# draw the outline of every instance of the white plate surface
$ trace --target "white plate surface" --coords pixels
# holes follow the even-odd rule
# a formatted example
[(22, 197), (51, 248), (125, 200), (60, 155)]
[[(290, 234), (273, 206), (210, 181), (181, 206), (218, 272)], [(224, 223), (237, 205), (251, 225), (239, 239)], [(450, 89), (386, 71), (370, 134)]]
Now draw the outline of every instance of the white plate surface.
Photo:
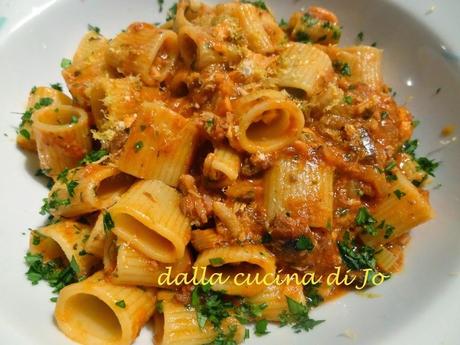
[[(441, 187), (431, 192), (433, 204), (437, 214), (436, 219), (416, 229), (407, 253), (405, 270), (386, 283), (371, 290), (381, 298), (369, 299), (353, 294), (322, 306), (311, 314), (327, 321), (310, 333), (295, 335), (288, 329), (270, 328), (271, 334), (259, 339), (253, 336), (247, 344), (430, 344), (460, 344), (460, 187), (458, 174), (460, 170), (460, 146), (454, 135), (447, 140), (440, 137), (440, 131), (446, 124), (454, 124), (460, 131), (460, 25), (457, 17), (460, 13), (460, 0), (352, 0), (278, 1), (268, 1), (279, 18), (287, 18), (291, 12), (303, 6), (313, 4), (328, 7), (337, 13), (344, 27), (343, 43), (351, 44), (360, 30), (365, 33), (365, 43), (377, 42), (378, 46), (385, 49), (384, 72), (386, 82), (397, 91), (397, 101), (407, 104), (421, 123), (414, 135), (421, 140), (420, 152), (443, 162), (433, 186), (442, 183)], [(54, 304), (50, 302), (51, 290), (45, 283), (33, 288), (26, 279), (23, 258), (27, 248), (27, 229), (42, 224), (44, 220), (37, 212), (47, 191), (34, 175), (38, 165), (35, 158), (18, 150), (15, 145), (15, 129), (21, 116), (12, 112), (22, 112), (30, 86), (62, 81), (59, 64), (62, 57), (71, 57), (88, 23), (99, 26), (105, 35), (112, 36), (135, 20), (161, 22), (166, 14), (159, 14), (156, 0), (47, 0), (0, 1), (0, 147), (1, 167), (0, 190), (0, 332), (3, 344), (72, 344), (57, 330), (52, 317)], [(136, 344), (151, 344), (151, 334), (144, 330)], [(442, 88), (440, 94), (434, 95), (437, 88)], [(166, 1), (165, 8), (171, 3)]]

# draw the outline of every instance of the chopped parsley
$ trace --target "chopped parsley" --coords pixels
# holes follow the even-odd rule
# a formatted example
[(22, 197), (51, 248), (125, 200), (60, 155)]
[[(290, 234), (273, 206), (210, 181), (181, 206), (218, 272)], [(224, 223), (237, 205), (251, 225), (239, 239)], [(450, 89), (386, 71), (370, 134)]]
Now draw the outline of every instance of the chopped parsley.
[(361, 207), (358, 211), (357, 216), (356, 214), (355, 221), (356, 225), (360, 226), (363, 232), (368, 234), (374, 236), (377, 234), (377, 230), (375, 226), (376, 222), (377, 222), (375, 218), (370, 214), (368, 209), (365, 207)]
[(62, 85), (59, 83), (52, 83), (54, 84), (50, 84), (50, 87), (58, 91), (62, 92), (63, 90)]
[(404, 153), (406, 153), (412, 156), (416, 155), (415, 154), (415, 152), (418, 146), (418, 140), (416, 139), (412, 139), (414, 140), (408, 140), (404, 142), (402, 146), (400, 151)]
[(257, 319), (261, 318), (263, 310), (267, 308), (268, 305), (266, 303), (258, 304), (254, 304), (248, 303), (243, 300), (235, 309), (235, 316), (241, 324), (246, 324)]
[(159, 12), (161, 13), (163, 10), (164, 0), (157, 0), (159, 7)]
[(310, 307), (316, 307), (325, 300), (324, 299), (318, 292), (317, 286), (313, 285), (309, 284), (311, 285), (306, 285), (304, 288), (304, 293), (307, 299), (307, 305)]
[(258, 337), (259, 336), (265, 335), (269, 333), (267, 330), (268, 322), (266, 319), (260, 319), (262, 320), (258, 320), (255, 325), (255, 333)]
[(65, 183), (67, 182), (67, 178), (69, 171), (69, 169), (68, 168), (64, 168), (57, 176), (57, 180), (62, 182)]
[(334, 64), (334, 69), (339, 73), (344, 76), (351, 76), (351, 69), (348, 63), (336, 62)]
[(67, 168), (65, 168), (62, 172), (58, 174), (57, 179), (59, 181), (65, 184), (66, 186), (67, 191), (70, 197), (73, 198), (75, 194), (75, 189), (79, 184), (77, 181), (68, 179), (69, 169)]
[(400, 199), (406, 195), (406, 193), (401, 191), (402, 190), (397, 189), (393, 192), (395, 196), (399, 199)]
[(345, 103), (349, 105), (352, 105), (353, 101), (353, 100), (352, 96), (348, 95), (346, 95), (343, 100), (344, 102)]
[[(35, 285), (42, 280), (47, 281), (50, 286), (54, 288), (53, 292), (56, 293), (60, 291), (64, 287), (70, 284), (78, 281), (77, 275), (79, 271), (78, 265), (73, 265), (71, 264), (65, 267), (64, 266), (61, 259), (56, 259), (44, 262), (42, 254), (33, 254), (28, 252), (25, 257), (26, 264), (30, 267), (26, 273), (27, 279)], [(75, 261), (73, 257), (71, 261)], [(74, 270), (78, 267), (78, 271)]]
[(55, 191), (47, 198), (43, 199), (43, 204), (39, 212), (42, 215), (49, 213), (53, 210), (55, 210), (62, 206), (67, 206), (71, 204), (70, 199), (59, 199), (57, 195), (57, 191)]
[(372, 47), (376, 47), (377, 46), (377, 42), (373, 42), (371, 45)]
[(61, 66), (61, 68), (65, 69), (71, 66), (72, 62), (70, 59), (66, 58), (62, 58), (60, 66)]
[[(418, 142), (417, 138), (412, 140), (408, 140), (404, 142), (400, 150), (401, 152), (406, 153), (411, 156), (413, 160), (417, 163), (417, 169), (425, 172), (426, 174), (434, 177), (435, 170), (439, 167), (440, 163), (434, 160), (432, 160), (426, 157), (421, 157), (417, 158), (415, 152), (418, 146)], [(418, 181), (418, 184), (421, 185), (424, 181)]]
[(385, 174), (386, 180), (389, 182), (397, 180), (397, 176), (393, 173), (393, 169), (396, 167), (396, 163), (395, 161), (391, 161), (385, 167), (383, 171)]
[(100, 34), (100, 28), (96, 26), (94, 26), (90, 24), (88, 24), (87, 27), (88, 31), (92, 31), (96, 33), (96, 34)]
[(37, 110), (43, 107), (45, 107), (51, 105), (53, 103), (53, 99), (49, 97), (43, 97), (45, 98), (40, 98), (40, 99), (34, 106), (35, 109)]
[(115, 305), (119, 307), (124, 309), (125, 307), (126, 309), (126, 304), (124, 300), (120, 300), (116, 302)]
[(70, 262), (70, 266), (72, 269), (76, 274), (80, 273), (80, 269), (77, 262), (76, 261), (74, 256), (72, 256), (72, 258)]
[(74, 197), (75, 193), (75, 188), (80, 184), (76, 181), (74, 180), (70, 180), (66, 185), (68, 193), (70, 197)]
[(250, 4), (263, 10), (268, 10), (268, 9), (264, 1), (262, 0), (256, 0), (252, 1), (248, 0), (242, 0), (241, 3), (243, 3)]
[(286, 20), (282, 18), (279, 23), (278, 25), (283, 29), (286, 29), (288, 25), (287, 21)]
[(359, 32), (357, 35), (357, 39), (359, 42), (363, 42), (364, 38), (364, 34), (363, 32)]
[(103, 217), (103, 225), (105, 233), (109, 233), (115, 226), (115, 225), (110, 213), (108, 212), (104, 212)]
[(163, 300), (159, 300), (158, 302), (157, 300), (155, 307), (155, 311), (159, 313), (163, 313), (164, 311)]
[(33, 124), (31, 119), (34, 112), (34, 111), (39, 109), (43, 107), (51, 105), (53, 103), (53, 99), (49, 97), (44, 97), (39, 99), (35, 104), (23, 113), (21, 118), (21, 122), (19, 126), (20, 130), (19, 132), (20, 134), (28, 139), (30, 139), (30, 135), (29, 131), (25, 130), (27, 131), (21, 133), (22, 127), (27, 123)]
[(350, 236), (348, 232), (346, 232), (342, 241), (338, 241), (337, 245), (343, 261), (347, 267), (353, 270), (370, 269), (375, 269), (376, 262), (375, 257), (375, 250), (368, 246), (358, 246), (350, 240)]
[(235, 325), (232, 325), (228, 327), (228, 332), (224, 333), (222, 329), (219, 329), (216, 338), (211, 342), (204, 345), (237, 345), (237, 343), (234, 338), (236, 334), (237, 328)]
[(134, 144), (134, 148), (136, 153), (140, 151), (143, 147), (144, 145), (142, 141), (139, 141)]
[(306, 250), (311, 251), (314, 249), (314, 245), (309, 237), (302, 235), (296, 241), (295, 245), (295, 249), (298, 251), (302, 251)]
[(78, 123), (79, 117), (76, 115), (72, 115), (71, 118), (70, 122), (71, 124), (75, 124)]
[(209, 261), (211, 265), (215, 266), (222, 265), (224, 264), (224, 260), (222, 258), (218, 257), (214, 258), (210, 258)]
[(440, 163), (434, 160), (431, 160), (426, 157), (420, 157), (416, 159), (417, 165), (418, 163), (419, 168), (429, 175), (434, 177), (434, 171), (439, 167)]
[(288, 311), (283, 312), (279, 315), (280, 323), (281, 327), (288, 325), (292, 325), (291, 326), (297, 334), (298, 333), (303, 330), (304, 331), (309, 331), (315, 327), (325, 321), (323, 320), (314, 320), (309, 317), (309, 307), (290, 298), (291, 297), (286, 296), (288, 307)]
[(30, 91), (30, 94), (35, 94), (35, 93), (37, 89), (37, 87), (35, 86), (33, 86)]
[(230, 315), (229, 311), (235, 306), (229, 301), (225, 301), (223, 293), (211, 290), (211, 285), (207, 284), (205, 285), (199, 285), (195, 286), (191, 296), (191, 305), (196, 311), (198, 323), (201, 330), (205, 326), (206, 322), (210, 322), (214, 327), (215, 329), (219, 329), (222, 321)]
[(41, 235), (37, 232), (33, 232), (32, 243), (35, 246), (39, 245), (41, 241)]
[(302, 18), (303, 22), (308, 26), (306, 27), (311, 27), (315, 25), (319, 22), (319, 19), (316, 18), (312, 16), (308, 13), (305, 13)]
[(104, 156), (108, 155), (108, 151), (103, 149), (95, 151), (92, 151), (86, 154), (84, 158), (79, 162), (80, 165), (84, 165), (92, 163), (98, 161), (104, 157)]
[(177, 3), (174, 3), (168, 10), (167, 12), (166, 21), (174, 20), (176, 16), (177, 12)]
[(25, 138), (25, 139), (30, 140), (30, 132), (27, 130), (23, 128), (21, 130), (20, 128), (19, 134)]
[(437, 95), (441, 92), (442, 88), (437, 88), (435, 92), (435, 95)]
[(215, 120), (212, 118), (210, 118), (206, 120), (204, 124), (204, 128), (207, 133), (211, 133), (215, 125)]
[(380, 115), (381, 116), (381, 120), (384, 120), (388, 118), (389, 114), (387, 111), (382, 111)]
[(395, 229), (395, 227), (389, 224), (386, 224), (385, 221), (383, 221), (379, 224), (378, 228), (384, 230), (384, 237), (385, 239), (389, 239), (393, 234)]
[(311, 43), (311, 40), (308, 34), (302, 31), (298, 31), (296, 34), (295, 38), (297, 42), (306, 43)]

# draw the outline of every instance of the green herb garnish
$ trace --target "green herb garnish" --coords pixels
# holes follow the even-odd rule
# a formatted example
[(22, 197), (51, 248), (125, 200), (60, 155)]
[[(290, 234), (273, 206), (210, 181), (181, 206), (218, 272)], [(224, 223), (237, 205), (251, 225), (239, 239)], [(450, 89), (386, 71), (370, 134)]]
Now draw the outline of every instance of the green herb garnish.
[(318, 325), (325, 321), (323, 320), (314, 320), (309, 317), (309, 310), (308, 306), (302, 304), (296, 301), (291, 298), (286, 296), (288, 306), (288, 310), (281, 313), (279, 317), (280, 321), (280, 326), (282, 327), (289, 324), (294, 330), (297, 334), (301, 331), (309, 331)]
[(311, 251), (314, 249), (314, 245), (309, 237), (302, 235), (296, 240), (295, 247), (296, 250), (301, 251), (306, 250)]
[(103, 217), (103, 225), (105, 233), (109, 233), (115, 226), (115, 225), (110, 213), (108, 212), (104, 212)]

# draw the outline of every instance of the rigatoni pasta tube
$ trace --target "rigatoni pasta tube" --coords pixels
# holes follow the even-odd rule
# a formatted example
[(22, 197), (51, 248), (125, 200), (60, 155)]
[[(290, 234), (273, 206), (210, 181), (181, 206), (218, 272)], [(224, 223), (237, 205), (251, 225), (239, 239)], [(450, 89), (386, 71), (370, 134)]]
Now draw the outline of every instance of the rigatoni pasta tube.
[(260, 16), (260, 9), (255, 6), (251, 4), (239, 4), (239, 6), (235, 6), (236, 14), (239, 20), (241, 27), (248, 42), (249, 48), (255, 52), (265, 54), (274, 52), (274, 47), (271, 41), (270, 37), (266, 31), (261, 20), (259, 20)]
[(261, 318), (271, 321), (279, 321), (280, 314), (288, 311), (287, 297), (292, 299), (301, 304), (305, 304), (305, 297), (303, 291), (303, 285), (292, 282), (279, 285), (275, 284), (266, 286), (262, 292), (252, 297), (247, 298), (247, 302), (257, 305), (266, 304), (266, 308), (262, 310)]
[[(149, 286), (162, 287), (162, 286), (158, 280), (161, 274), (167, 274), (170, 272), (169, 276), (172, 280), (180, 273), (189, 273), (191, 270), (191, 256), (188, 249), (185, 250), (184, 256), (174, 263), (168, 264), (158, 262), (145, 256), (129, 246), (125, 241), (118, 245), (115, 267), (111, 275), (113, 282), (117, 284), (144, 286)], [(169, 287), (163, 286), (165, 288)]]
[[(67, 174), (65, 180), (58, 180), (50, 191), (50, 197), (55, 197), (61, 200), (69, 200), (68, 205), (63, 205), (55, 209), (50, 210), (53, 215), (60, 216), (71, 217), (85, 214), (110, 207), (118, 201), (121, 196), (130, 186), (134, 182), (134, 178), (121, 172), (116, 167), (97, 164), (90, 164), (83, 167), (70, 170)], [(69, 183), (76, 183), (75, 189), (69, 189)]]
[(158, 102), (147, 103), (146, 102), (131, 129), (129, 136), (117, 162), (119, 169), (129, 174), (140, 178), (160, 180), (171, 186), (177, 186), (180, 176), (188, 171), (191, 164), (198, 140), (198, 131), (193, 121), (185, 118)]
[(133, 23), (127, 29), (116, 36), (110, 43), (107, 55), (107, 60), (109, 64), (119, 72), (126, 76), (133, 75), (139, 75), (143, 82), (148, 85), (154, 85), (159, 83), (166, 79), (172, 72), (172, 68), (178, 54), (178, 46), (176, 33), (170, 30), (159, 29), (148, 23)]
[[(390, 186), (386, 198), (379, 202), (371, 212), (377, 221), (377, 225), (383, 223), (394, 228), (391, 234), (385, 234), (384, 225), (375, 237), (367, 234), (362, 234), (361, 237), (365, 244), (375, 247), (386, 243), (406, 233), (413, 228), (433, 218), (434, 212), (426, 196), (421, 193), (400, 171), (395, 171), (397, 178)], [(395, 195), (395, 190), (399, 190), (400, 195), (404, 195), (399, 198)]]
[(185, 248), (190, 239), (190, 220), (182, 213), (179, 205), (180, 201), (180, 195), (176, 190), (157, 180), (144, 180), (136, 183), (125, 193), (118, 203), (109, 209), (114, 225), (113, 232), (135, 249), (152, 259), (166, 263), (171, 263), (175, 262), (184, 256)]
[(250, 153), (261, 152), (270, 152), (281, 149), (295, 140), (302, 130), (304, 123), (304, 116), (297, 106), (282, 93), (278, 91), (270, 90), (261, 90), (252, 93), (237, 100), (234, 105), (235, 112), (236, 114), (232, 128), (234, 138), (242, 149)]
[(23, 115), (21, 123), (18, 130), (18, 134), (16, 139), (17, 143), (21, 148), (33, 151), (36, 151), (36, 145), (35, 136), (32, 129), (32, 114), (37, 110), (46, 106), (68, 105), (72, 105), (72, 100), (62, 92), (50, 87), (34, 87), (31, 91), (28, 98), (26, 110)]
[(281, 53), (277, 61), (275, 82), (279, 87), (284, 88), (303, 98), (308, 95), (309, 96), (318, 92), (333, 76), (334, 72), (331, 61), (327, 54), (310, 44), (294, 43), (290, 43)]
[(379, 90), (383, 86), (382, 65), (382, 59), (383, 51), (377, 48), (366, 46), (356, 46), (354, 47), (341, 48), (335, 47), (328, 47), (325, 50), (339, 69), (344, 63), (348, 64), (350, 74), (343, 77), (349, 80), (351, 84), (364, 83), (373, 88)]
[(99, 129), (118, 128), (129, 128), (135, 119), (139, 109), (140, 95), (142, 84), (138, 78), (134, 77), (128, 77), (119, 79), (107, 78), (100, 78), (94, 82), (90, 92), (91, 111), (96, 125)]
[[(154, 345), (199, 345), (211, 343), (217, 337), (217, 332), (213, 326), (208, 321), (200, 330), (196, 312), (193, 308), (189, 308), (179, 303), (174, 300), (174, 293), (163, 291), (159, 291), (157, 298), (162, 307), (160, 311), (156, 311), (154, 317)], [(245, 333), (244, 327), (233, 317), (228, 317), (222, 321), (221, 328), (225, 335), (231, 328), (235, 328), (234, 342), (239, 343), (243, 341)]]
[(86, 108), (90, 106), (89, 92), (95, 80), (101, 77), (107, 77), (113, 74), (106, 62), (106, 55), (109, 45), (108, 40), (101, 35), (91, 30), (85, 34), (80, 43), (70, 65), (62, 70), (62, 74), (72, 95), (79, 105)]
[(51, 260), (60, 257), (65, 259), (70, 263), (73, 259), (77, 264), (79, 268), (78, 276), (86, 276), (97, 262), (97, 258), (90, 254), (84, 252), (84, 245), (90, 233), (90, 229), (87, 225), (73, 221), (65, 220), (49, 226), (43, 227), (31, 232), (30, 253), (42, 253), (45, 260)]
[(219, 63), (223, 61), (223, 57), (213, 49), (212, 37), (205, 32), (203, 28), (193, 25), (186, 25), (179, 30), (178, 37), (178, 41), (181, 57), (187, 65), (194, 69), (200, 70), (211, 64)]
[(36, 140), (40, 165), (43, 170), (49, 171), (48, 175), (55, 176), (65, 168), (71, 168), (75, 167), (85, 154), (91, 150), (91, 139), (89, 131), (88, 116), (86, 112), (80, 108), (66, 105), (58, 105), (55, 107), (47, 107), (34, 112), (32, 119), (33, 123), (32, 127)]
[(302, 213), (308, 217), (308, 224), (313, 227), (325, 227), (332, 222), (333, 202), (333, 169), (322, 162), (314, 161), (310, 161), (303, 157), (294, 160), (289, 157), (280, 159), (264, 176), (264, 202), (268, 220), (271, 221), (278, 215), (288, 212), (292, 215)]
[(70, 285), (62, 289), (58, 298), (55, 311), (55, 318), (58, 326), (64, 334), (75, 341), (87, 345), (128, 345), (133, 343), (141, 328), (149, 319), (153, 313), (155, 305), (155, 297), (154, 290), (114, 285), (104, 276), (103, 272), (97, 272), (86, 280)]
[[(274, 255), (261, 245), (248, 245), (244, 246), (233, 246), (209, 249), (200, 253), (194, 264), (198, 272), (202, 272), (205, 266), (204, 279), (211, 279), (213, 274), (216, 274), (211, 282), (213, 291), (224, 290), (226, 294), (232, 295), (249, 296), (253, 296), (259, 293), (264, 289), (265, 285), (262, 283), (257, 284), (256, 278), (261, 282), (267, 274), (274, 274), (276, 269)], [(214, 279), (220, 276), (223, 277), (220, 279)]]

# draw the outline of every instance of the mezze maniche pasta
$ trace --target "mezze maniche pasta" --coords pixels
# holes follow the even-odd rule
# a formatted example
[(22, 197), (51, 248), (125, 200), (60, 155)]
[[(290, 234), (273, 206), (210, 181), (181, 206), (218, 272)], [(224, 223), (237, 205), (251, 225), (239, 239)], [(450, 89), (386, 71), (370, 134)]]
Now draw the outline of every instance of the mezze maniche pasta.
[[(264, 1), (227, 2), (213, 6), (195, 1), (183, 0), (171, 7), (164, 24), (134, 22), (110, 40), (102, 35), (98, 27), (90, 26), (72, 59), (62, 59), (62, 73), (70, 94), (66, 96), (60, 84), (32, 88), (18, 132), (18, 146), (37, 153), (41, 165), (40, 174), (49, 178), (50, 191), (39, 212), (49, 215), (47, 225), (31, 230), (26, 263), (30, 266), (26, 276), (35, 284), (44, 279), (54, 288), (55, 319), (60, 331), (81, 344), (132, 344), (145, 324), (153, 323), (153, 343), (160, 345), (237, 344), (251, 335), (245, 324), (254, 323), (256, 336), (267, 334), (267, 322), (292, 326), (296, 332), (309, 330), (324, 321), (309, 318), (309, 309), (349, 289), (379, 285), (372, 278), (379, 275), (387, 279), (400, 269), (411, 229), (434, 217), (425, 188), (439, 163), (416, 155), (417, 139), (411, 139), (414, 122), (409, 110), (396, 104), (382, 76), (382, 49), (363, 45), (340, 47), (341, 26), (334, 13), (316, 6), (294, 13), (289, 20), (278, 23)], [(350, 284), (320, 279), (335, 274), (342, 279), (346, 274)], [(317, 277), (306, 281), (286, 277)]]

